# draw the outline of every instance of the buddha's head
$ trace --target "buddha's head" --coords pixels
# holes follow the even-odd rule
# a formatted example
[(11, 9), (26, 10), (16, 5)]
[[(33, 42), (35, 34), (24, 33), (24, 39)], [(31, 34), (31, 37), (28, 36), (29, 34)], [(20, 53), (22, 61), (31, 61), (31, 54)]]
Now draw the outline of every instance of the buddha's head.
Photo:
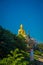
[(21, 29), (23, 29), (23, 25), (21, 23), (20, 28)]

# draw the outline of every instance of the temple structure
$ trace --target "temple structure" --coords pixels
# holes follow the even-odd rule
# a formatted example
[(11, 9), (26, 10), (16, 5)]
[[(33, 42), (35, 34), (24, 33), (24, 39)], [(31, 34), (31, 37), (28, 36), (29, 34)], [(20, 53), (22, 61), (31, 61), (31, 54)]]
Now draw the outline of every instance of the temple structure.
[(33, 47), (36, 43), (36, 42), (33, 38), (32, 39), (28, 33), (28, 36), (23, 28), (23, 25), (21, 23), (20, 28), (18, 31), (18, 35), (22, 35), (25, 39), (26, 44), (27, 42), (27, 46), (29, 46), (30, 48), (34, 48)]
[(23, 30), (23, 25), (21, 23), (20, 28), (18, 31), (18, 35), (23, 35), (21, 36), (26, 37), (26, 33), (24, 29)]

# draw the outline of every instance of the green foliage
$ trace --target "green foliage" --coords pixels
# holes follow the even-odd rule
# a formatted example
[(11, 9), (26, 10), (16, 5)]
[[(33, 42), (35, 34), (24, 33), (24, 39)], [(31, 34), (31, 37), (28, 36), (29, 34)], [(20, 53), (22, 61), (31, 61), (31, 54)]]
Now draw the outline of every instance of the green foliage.
[(6, 30), (0, 26), (0, 57), (1, 61), (0, 59), (0, 65), (29, 65), (29, 55), (26, 51), (27, 46), (25, 42), (25, 40), (22, 36), (18, 36), (14, 34), (13, 35), (10, 31)]
[[(25, 54), (29, 54), (26, 52), (22, 52), (20, 53), (19, 49), (14, 49), (16, 50), (10, 52), (14, 55), (13, 56), (9, 55), (8, 54), (8, 58), (2, 58), (4, 59), (0, 61), (0, 65), (29, 65), (29, 61), (24, 58), (28, 58), (29, 57)], [(22, 54), (25, 53), (24, 55)], [(19, 52), (19, 53), (18, 54), (18, 52)]]
[(36, 50), (35, 51), (35, 55), (40, 55), (40, 57), (42, 53), (40, 51)]
[(43, 43), (39, 43), (41, 44), (38, 44), (38, 48), (42, 50), (43, 52)]
[(6, 54), (9, 54), (12, 49), (12, 51), (17, 48), (18, 48), (22, 50), (26, 50), (26, 46), (27, 47), (23, 37), (20, 37), (15, 34), (12, 34), (10, 31), (6, 30), (0, 26), (0, 57), (2, 58), (6, 56), (8, 55)]

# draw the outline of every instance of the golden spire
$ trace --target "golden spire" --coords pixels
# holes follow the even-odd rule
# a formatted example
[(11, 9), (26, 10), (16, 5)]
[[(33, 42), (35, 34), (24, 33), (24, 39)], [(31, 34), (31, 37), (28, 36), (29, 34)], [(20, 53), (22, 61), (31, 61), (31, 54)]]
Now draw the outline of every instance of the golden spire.
[(18, 31), (18, 35), (22, 35), (24, 38), (26, 35), (26, 34), (23, 28), (23, 25), (21, 23), (20, 28)]
[(21, 23), (20, 28), (21, 29), (23, 29), (23, 25)]

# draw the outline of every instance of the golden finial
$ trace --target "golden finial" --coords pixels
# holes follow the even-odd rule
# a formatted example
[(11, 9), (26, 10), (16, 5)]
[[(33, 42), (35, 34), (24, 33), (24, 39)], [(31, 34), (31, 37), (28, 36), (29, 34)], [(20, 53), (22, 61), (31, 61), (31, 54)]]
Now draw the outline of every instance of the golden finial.
[(23, 29), (23, 25), (21, 23), (20, 28), (21, 29)]

